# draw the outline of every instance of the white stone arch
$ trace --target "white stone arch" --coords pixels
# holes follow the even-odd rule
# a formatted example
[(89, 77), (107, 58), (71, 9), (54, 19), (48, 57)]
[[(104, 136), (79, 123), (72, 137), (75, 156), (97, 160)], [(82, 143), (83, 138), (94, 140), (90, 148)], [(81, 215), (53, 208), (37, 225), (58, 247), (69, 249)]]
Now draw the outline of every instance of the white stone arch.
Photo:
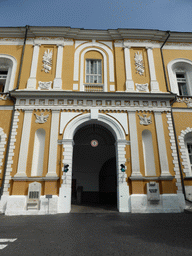
[(3, 161), (5, 149), (7, 135), (4, 133), (3, 128), (0, 127), (0, 174), (2, 171)]
[(192, 94), (192, 61), (187, 59), (182, 58), (178, 58), (169, 62), (167, 66), (169, 79), (170, 84), (170, 88), (172, 92), (178, 94), (176, 95), (180, 95), (179, 93), (178, 84), (177, 86), (176, 70), (178, 70), (185, 71), (186, 73), (187, 84), (188, 90), (191, 96)]
[(17, 61), (13, 56), (6, 54), (0, 54), (0, 70), (2, 66), (3, 67), (7, 67), (8, 69), (8, 73), (4, 90), (4, 92), (9, 92), (7, 91), (13, 90), (14, 86), (15, 76), (16, 75)]
[(187, 136), (191, 134), (191, 139), (192, 137), (192, 128), (188, 127), (187, 129), (181, 131), (181, 133), (179, 137), (178, 136), (179, 141), (181, 156), (183, 168), (183, 171), (186, 175), (186, 177), (192, 177), (192, 173), (190, 164), (189, 159), (187, 147), (186, 140)]
[[(86, 43), (78, 47), (75, 52), (74, 59), (74, 75), (73, 80), (75, 81), (79, 81), (79, 69), (81, 73), (81, 78), (82, 76), (82, 71), (83, 61), (81, 56), (81, 63), (79, 62), (80, 58), (80, 54), (82, 56), (83, 52), (85, 54), (84, 50), (86, 47), (88, 51), (91, 50), (99, 51), (107, 60), (107, 56), (108, 54), (109, 62), (109, 80), (110, 82), (114, 82), (114, 61), (113, 54), (110, 48), (100, 43), (94, 42), (88, 42), (90, 43)], [(104, 65), (104, 74), (107, 73), (105, 69), (107, 69), (107, 66)], [(81, 68), (80, 70), (79, 68), (79, 64)], [(106, 56), (105, 51), (107, 54)], [(90, 48), (92, 49), (89, 49)], [(105, 60), (104, 61), (105, 63)]]
[(59, 193), (59, 198), (58, 211), (59, 213), (66, 212), (70, 212), (71, 208), (71, 187), (72, 173), (73, 151), (73, 138), (77, 130), (86, 125), (91, 123), (95, 123), (100, 124), (107, 128), (114, 135), (116, 142), (115, 141), (116, 152), (117, 174), (117, 207), (120, 212), (130, 212), (129, 203), (129, 189), (128, 185), (126, 181), (126, 174), (121, 172), (120, 167), (120, 163), (125, 165), (126, 161), (125, 155), (126, 153), (125, 148), (127, 144), (125, 133), (123, 129), (120, 125), (114, 118), (98, 112), (98, 116), (96, 119), (92, 119), (91, 113), (87, 113), (89, 114), (84, 114), (76, 117), (70, 121), (65, 129), (63, 136), (63, 150), (64, 148), (63, 156), (64, 156), (63, 160), (63, 164), (69, 164), (69, 171), (63, 174), (63, 183), (61, 186)]

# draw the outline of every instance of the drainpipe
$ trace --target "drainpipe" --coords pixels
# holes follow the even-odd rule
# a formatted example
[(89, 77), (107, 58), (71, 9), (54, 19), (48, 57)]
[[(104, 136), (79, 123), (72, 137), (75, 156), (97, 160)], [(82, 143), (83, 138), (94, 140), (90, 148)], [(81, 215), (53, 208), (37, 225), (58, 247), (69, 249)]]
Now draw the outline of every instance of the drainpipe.
[(175, 95), (175, 99), (174, 100), (171, 104), (171, 114), (173, 125), (174, 134), (176, 146), (177, 155), (178, 159), (180, 173), (181, 179), (182, 188), (185, 200), (191, 203), (192, 203), (192, 201), (191, 201), (186, 198), (186, 194), (185, 190), (184, 181), (182, 170), (180, 158), (179, 152), (179, 148), (178, 144), (176, 131), (174, 118), (173, 115), (172, 106), (175, 101), (176, 103), (176, 99), (177, 95), (171, 92), (169, 89), (168, 85), (166, 72), (165, 67), (164, 61), (163, 52), (162, 50), (165, 44), (169, 38), (170, 36), (170, 31), (167, 31), (168, 35), (164, 42), (160, 48), (162, 60), (163, 67), (165, 80), (167, 91), (170, 92), (170, 93)]
[(11, 135), (13, 123), (14, 116), (15, 110), (15, 105), (16, 101), (15, 98), (12, 97), (10, 93), (13, 91), (17, 90), (19, 86), (21, 74), (22, 67), (23, 61), (24, 53), (26, 42), (28, 30), (29, 26), (27, 24), (26, 27), (24, 41), (22, 52), (20, 65), (18, 79), (16, 88), (9, 92), (9, 97), (14, 103), (12, 115), (10, 128), (8, 140), (7, 144), (7, 148), (5, 158), (4, 170), (4, 174), (2, 178), (2, 182), (0, 192), (0, 200), (3, 192), (5, 177), (7, 164), (8, 160), (8, 156), (10, 145)]

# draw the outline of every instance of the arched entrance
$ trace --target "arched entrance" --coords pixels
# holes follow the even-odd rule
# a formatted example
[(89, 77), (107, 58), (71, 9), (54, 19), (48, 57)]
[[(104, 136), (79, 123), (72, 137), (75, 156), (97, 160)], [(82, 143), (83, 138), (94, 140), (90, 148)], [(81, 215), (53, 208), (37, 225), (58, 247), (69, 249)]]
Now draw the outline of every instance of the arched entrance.
[(58, 213), (66, 213), (71, 211), (71, 201), (72, 175), (73, 157), (74, 137), (77, 131), (83, 127), (94, 124), (100, 125), (108, 130), (113, 136), (115, 140), (116, 164), (117, 188), (117, 209), (121, 212), (130, 212), (130, 208), (129, 187), (127, 183), (125, 173), (122, 173), (120, 169), (120, 163), (125, 165), (126, 161), (125, 155), (126, 153), (125, 148), (127, 144), (125, 132), (120, 124), (113, 117), (98, 112), (98, 109), (91, 109), (91, 113), (83, 114), (76, 115), (74, 119), (73, 116), (70, 121), (65, 125), (65, 120), (61, 118), (61, 124), (64, 130), (62, 144), (63, 142), (63, 155), (62, 164), (69, 164), (69, 170), (67, 173), (63, 173), (62, 177), (62, 181), (63, 181), (59, 190)]
[(72, 204), (92, 205), (96, 205), (103, 204), (110, 206), (116, 204), (117, 198), (117, 188), (116, 165), (115, 139), (112, 133), (107, 129), (103, 126), (99, 124), (88, 124), (77, 130), (74, 136), (73, 156), (72, 177)]

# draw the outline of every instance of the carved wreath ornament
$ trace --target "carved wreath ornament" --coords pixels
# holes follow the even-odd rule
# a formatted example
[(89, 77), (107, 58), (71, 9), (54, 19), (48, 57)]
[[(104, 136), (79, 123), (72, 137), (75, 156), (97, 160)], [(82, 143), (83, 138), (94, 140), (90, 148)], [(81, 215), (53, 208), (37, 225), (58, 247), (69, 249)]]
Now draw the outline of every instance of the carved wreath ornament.
[(139, 75), (144, 75), (144, 69), (143, 58), (142, 53), (138, 51), (139, 52), (135, 53), (134, 59), (135, 61), (135, 65), (136, 73), (139, 73)]
[(42, 64), (43, 68), (42, 71), (46, 72), (44, 73), (49, 73), (50, 69), (51, 71), (52, 65), (52, 54), (53, 56), (52, 50), (48, 49), (48, 50), (44, 52), (43, 59), (43, 66)]

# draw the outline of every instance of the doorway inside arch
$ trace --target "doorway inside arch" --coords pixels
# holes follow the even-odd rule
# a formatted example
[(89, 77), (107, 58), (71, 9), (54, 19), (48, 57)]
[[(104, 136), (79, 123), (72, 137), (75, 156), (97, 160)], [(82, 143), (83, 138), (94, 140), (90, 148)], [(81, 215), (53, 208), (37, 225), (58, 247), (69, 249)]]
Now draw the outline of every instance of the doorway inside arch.
[(74, 136), (73, 159), (72, 182), (72, 205), (78, 205), (96, 207), (100, 207), (104, 209), (117, 209), (117, 187), (116, 164), (115, 139), (112, 133), (108, 129), (103, 126), (99, 124), (88, 124), (78, 129)]

